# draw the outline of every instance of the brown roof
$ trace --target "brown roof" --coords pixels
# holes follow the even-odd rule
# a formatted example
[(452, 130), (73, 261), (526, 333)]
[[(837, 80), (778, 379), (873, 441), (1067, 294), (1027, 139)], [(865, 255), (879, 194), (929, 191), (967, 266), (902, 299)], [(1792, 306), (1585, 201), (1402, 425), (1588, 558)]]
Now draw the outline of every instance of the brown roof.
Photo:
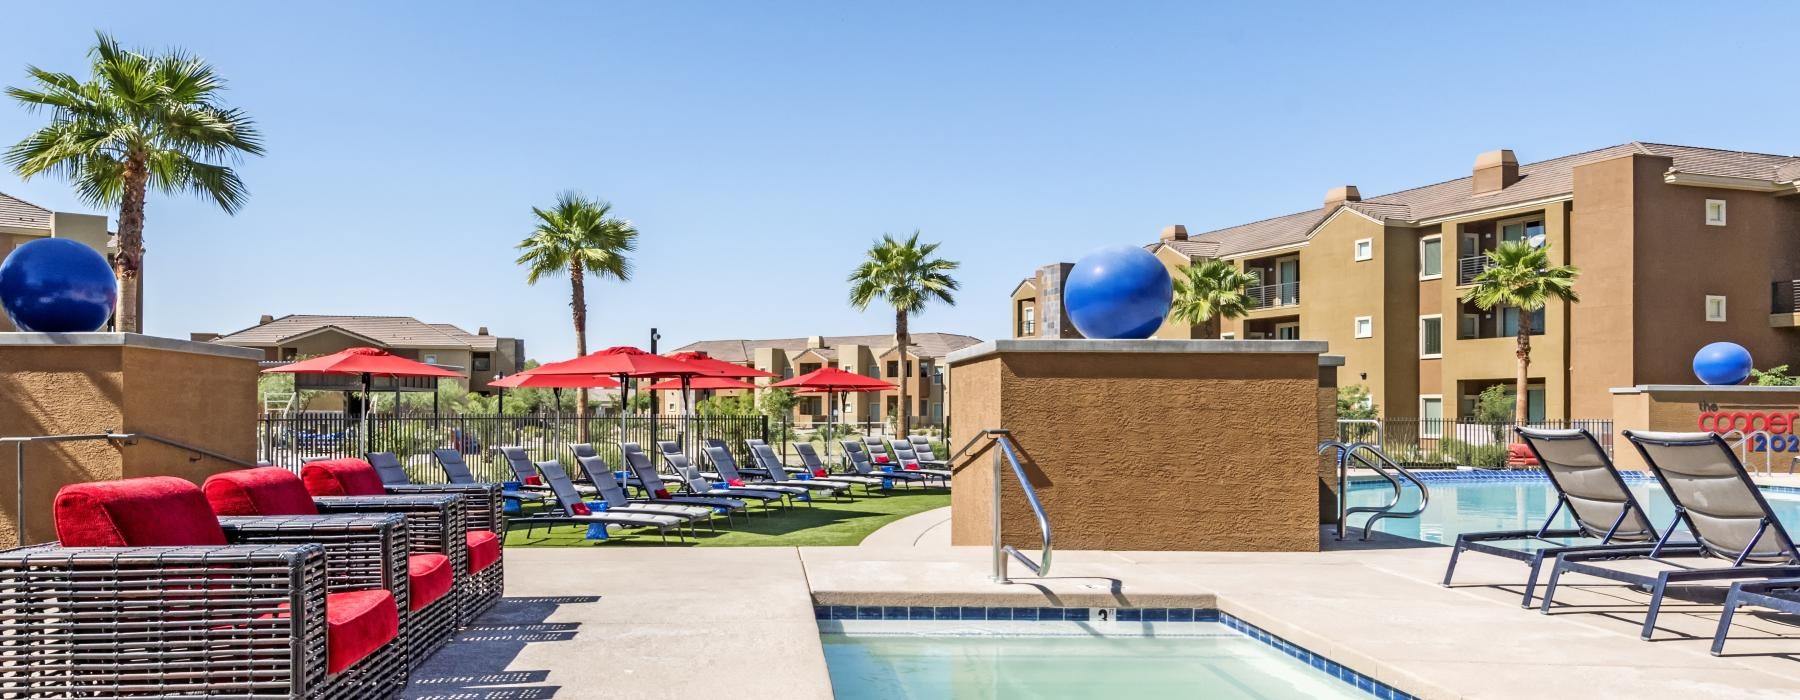
[(453, 338), (463, 341), (473, 349), (479, 351), (492, 351), (498, 348), (497, 337), (490, 335), (472, 334), (452, 324), (428, 324), (432, 327)]
[[(1640, 142), (1634, 142), (1522, 165), (1518, 182), (1498, 192), (1474, 195), (1470, 176), (1348, 203), (1344, 207), (1379, 220), (1386, 219), (1414, 222), (1570, 194), (1573, 189), (1573, 170), (1578, 166), (1635, 154), (1670, 157), (1673, 161), (1672, 170), (1684, 173), (1785, 182), (1800, 179), (1800, 156), (1788, 156)], [(1216, 241), (1220, 257), (1300, 243), (1333, 211), (1321, 208), (1199, 234), (1187, 241)]]
[[(677, 352), (694, 351), (706, 352), (711, 357), (728, 362), (745, 363), (754, 361), (755, 350), (761, 348), (776, 348), (788, 353), (799, 353), (809, 348), (809, 338), (781, 338), (756, 340), (742, 339), (699, 341), (677, 348)], [(909, 353), (926, 358), (940, 358), (952, 351), (977, 344), (981, 340), (969, 336), (944, 333), (913, 333)], [(827, 357), (834, 357), (837, 345), (868, 345), (878, 354), (891, 350), (895, 344), (893, 334), (878, 335), (825, 336), (823, 340), (824, 348), (811, 348)]]
[(50, 210), (0, 192), (0, 226), (6, 226), (37, 229), (50, 229), (52, 214)]
[(1220, 248), (1220, 242), (1216, 240), (1190, 240), (1158, 241), (1145, 246), (1146, 250), (1153, 252), (1164, 246), (1171, 248), (1191, 258), (1196, 257), (1216, 257)]
[(467, 340), (481, 338), (449, 324), (426, 324), (412, 317), (380, 316), (287, 315), (259, 325), (222, 336), (212, 341), (224, 344), (255, 347), (275, 346), (289, 339), (325, 328), (335, 328), (371, 339), (387, 347), (492, 350), (496, 344), (490, 336), (483, 348)]

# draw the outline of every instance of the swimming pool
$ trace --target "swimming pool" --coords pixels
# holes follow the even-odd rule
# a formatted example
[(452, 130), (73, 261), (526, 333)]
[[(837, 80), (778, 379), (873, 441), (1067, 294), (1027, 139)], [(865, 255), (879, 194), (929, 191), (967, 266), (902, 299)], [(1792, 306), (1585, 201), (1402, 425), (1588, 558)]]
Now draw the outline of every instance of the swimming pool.
[[(820, 608), (820, 631), (834, 692), (840, 700), (881, 700), (893, 698), (1009, 698), (1200, 697), (1228, 700), (1279, 700), (1309, 698), (1406, 698), (1411, 697), (1216, 610), (1179, 608), (1121, 609), (1106, 611), (1112, 621), (1102, 621), (1087, 609), (1039, 608), (837, 608)], [(947, 611), (948, 618), (938, 619), (933, 611)]]
[[(1418, 519), (1385, 519), (1377, 522), (1376, 531), (1434, 543), (1452, 543), (1460, 533), (1531, 528), (1541, 525), (1556, 503), (1554, 490), (1540, 472), (1493, 472), (1479, 471), (1433, 472), (1416, 472), (1431, 490), (1431, 500), (1425, 512)], [(1649, 476), (1627, 471), (1627, 485), (1650, 512), (1651, 522), (1661, 529), (1671, 522), (1674, 510), (1660, 486)], [(1764, 496), (1790, 533), (1800, 533), (1800, 494), (1788, 489), (1764, 489)], [(1351, 506), (1381, 505), (1392, 495), (1386, 481), (1358, 481), (1351, 486), (1348, 502)], [(1399, 508), (1405, 510), (1416, 507), (1419, 493), (1408, 485)], [(1561, 527), (1572, 527), (1572, 520), (1565, 511), (1559, 517)], [(1352, 515), (1351, 525), (1360, 527), (1367, 515)]]

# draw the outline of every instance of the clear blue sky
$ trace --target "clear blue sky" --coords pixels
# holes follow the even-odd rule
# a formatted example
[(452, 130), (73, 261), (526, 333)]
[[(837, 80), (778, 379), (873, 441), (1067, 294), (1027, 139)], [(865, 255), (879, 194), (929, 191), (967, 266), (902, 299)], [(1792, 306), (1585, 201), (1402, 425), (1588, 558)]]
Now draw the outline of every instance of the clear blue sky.
[[(0, 11), (10, 29), (0, 47), (0, 84), (21, 84), (25, 64), (82, 73), (93, 29), (108, 29), (130, 46), (182, 46), (211, 60), (231, 81), (230, 102), (253, 113), (267, 136), (268, 156), (242, 164), (253, 198), (235, 218), (191, 199), (152, 195), (147, 218), (147, 330), (160, 336), (241, 329), (264, 313), (401, 314), (525, 337), (532, 357), (557, 360), (573, 353), (565, 280), (526, 287), (511, 248), (531, 227), (529, 209), (570, 188), (608, 199), (643, 231), (633, 282), (590, 285), (593, 345), (644, 344), (648, 328), (660, 326), (668, 348), (694, 339), (886, 332), (892, 313), (851, 311), (843, 278), (874, 237), (919, 229), (963, 265), (958, 306), (931, 308), (914, 327), (992, 337), (1006, 334), (1008, 291), (1036, 266), (1109, 244), (1149, 242), (1164, 224), (1183, 223), (1196, 232), (1316, 207), (1328, 187), (1355, 183), (1367, 196), (1465, 175), (1478, 151), (1508, 147), (1526, 162), (1636, 139), (1780, 153), (1800, 153), (1800, 95), (1783, 69), (1800, 16), (1797, 3), (1577, 3), (1288, 4), (988, 3), (558, 3), (204, 4), (31, 2)], [(86, 211), (63, 182), (0, 175), (0, 190), (58, 210)], [(43, 120), (0, 103), (0, 142), (14, 143)]]

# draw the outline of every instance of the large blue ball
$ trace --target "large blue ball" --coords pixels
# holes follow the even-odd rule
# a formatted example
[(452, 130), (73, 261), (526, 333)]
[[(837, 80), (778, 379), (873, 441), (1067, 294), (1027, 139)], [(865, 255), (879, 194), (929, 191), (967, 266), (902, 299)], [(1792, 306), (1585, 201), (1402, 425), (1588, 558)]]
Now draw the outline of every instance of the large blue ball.
[(1706, 385), (1734, 385), (1742, 383), (1749, 375), (1753, 366), (1752, 356), (1743, 346), (1729, 342), (1715, 342), (1705, 346), (1697, 352), (1693, 359), (1692, 366), (1696, 377)]
[(1166, 268), (1154, 255), (1137, 246), (1119, 246), (1099, 249), (1081, 258), (1072, 269), (1064, 284), (1064, 304), (1072, 322), (1085, 337), (1100, 339), (1141, 339), (1150, 337), (1163, 322), (1172, 302), (1172, 280)]
[(0, 305), (17, 330), (39, 332), (88, 332), (103, 328), (112, 315), (118, 294), (117, 284), (107, 259), (93, 248), (71, 239), (45, 238), (28, 242), (16, 248), (0, 264)]

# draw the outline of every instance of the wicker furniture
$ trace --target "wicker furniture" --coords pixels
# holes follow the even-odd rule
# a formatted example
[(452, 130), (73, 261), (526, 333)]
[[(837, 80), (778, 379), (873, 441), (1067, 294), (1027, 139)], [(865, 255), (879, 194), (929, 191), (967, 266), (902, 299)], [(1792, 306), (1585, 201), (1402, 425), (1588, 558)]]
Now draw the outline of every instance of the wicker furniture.
[(409, 597), (406, 636), (408, 668), (414, 668), (449, 641), (455, 632), (459, 608), (455, 582), (466, 579), (467, 555), (462, 497), (456, 494), (390, 495), (313, 497), (297, 474), (282, 468), (265, 467), (224, 472), (208, 478), (201, 487), (216, 514), (223, 516), (272, 516), (362, 513), (400, 513), (405, 515), (411, 550), (407, 560)]
[(0, 696), (17, 698), (210, 696), (368, 699), (391, 697), (405, 685), (406, 675), (402, 622), (407, 612), (405, 518), (396, 514), (217, 519), (197, 486), (173, 476), (66, 485), (55, 498), (54, 515), (60, 542), (0, 552)]
[(468, 560), (465, 567), (466, 583), (459, 585), (459, 625), (467, 626), (500, 599), (504, 591), (503, 543), (506, 527), (500, 484), (487, 483), (419, 485), (408, 482), (397, 458), (392, 453), (370, 453), (370, 461), (351, 458), (307, 462), (301, 472), (302, 481), (313, 496), (376, 496), (386, 494), (454, 493), (464, 496), (466, 531), (464, 535)]

